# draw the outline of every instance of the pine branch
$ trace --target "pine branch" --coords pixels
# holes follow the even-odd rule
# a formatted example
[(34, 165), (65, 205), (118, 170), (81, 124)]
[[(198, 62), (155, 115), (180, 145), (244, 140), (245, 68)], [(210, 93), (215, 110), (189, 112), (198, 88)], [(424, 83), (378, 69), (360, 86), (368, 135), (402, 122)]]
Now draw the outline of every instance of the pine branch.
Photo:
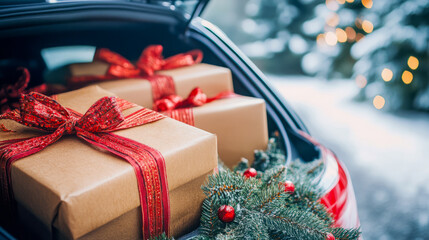
[[(331, 215), (327, 210), (325, 206), (320, 203), (321, 192), (313, 183), (314, 176), (320, 173), (324, 162), (318, 161), (309, 164), (305, 164), (298, 160), (286, 168), (285, 163), (285, 157), (278, 148), (278, 143), (275, 139), (270, 141), (269, 148), (265, 151), (255, 151), (255, 161), (253, 167), (258, 166), (259, 170), (256, 178), (246, 178), (242, 176), (242, 172), (249, 167), (244, 159), (235, 173), (229, 170), (221, 171), (217, 174), (209, 177), (208, 181), (202, 188), (207, 197), (203, 204), (199, 239), (325, 239), (329, 231), (338, 239), (346, 240), (357, 239), (360, 235), (359, 229), (330, 228), (334, 222)], [(222, 222), (217, 215), (218, 208), (223, 205), (228, 205), (235, 210), (235, 218), (230, 222)], [(292, 181), (296, 187), (294, 192), (285, 192), (283, 183), (287, 180)]]
[(261, 179), (263, 184), (265, 184), (268, 186), (272, 185), (273, 184), (277, 185), (281, 182), (285, 182), (286, 168), (287, 167), (281, 166), (266, 171), (262, 177)]
[(210, 237), (214, 237), (215, 233), (215, 223), (217, 219), (216, 212), (215, 212), (213, 200), (210, 198), (206, 198), (203, 203), (200, 224), (200, 228), (201, 235), (204, 235)]
[(149, 240), (174, 240), (174, 238), (166, 237), (168, 236), (164, 233), (162, 233), (162, 234), (156, 237), (149, 238), (151, 239)]
[(351, 229), (337, 228), (333, 228), (332, 227), (331, 232), (337, 240), (346, 240), (357, 239), (359, 238), (361, 233), (360, 230), (361, 229)]

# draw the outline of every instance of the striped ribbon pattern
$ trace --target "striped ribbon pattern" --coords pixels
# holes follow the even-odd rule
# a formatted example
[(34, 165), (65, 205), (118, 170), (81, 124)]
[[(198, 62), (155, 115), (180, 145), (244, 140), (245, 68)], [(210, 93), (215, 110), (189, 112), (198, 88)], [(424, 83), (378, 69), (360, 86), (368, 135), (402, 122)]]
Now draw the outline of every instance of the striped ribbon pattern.
[(180, 96), (174, 95), (170, 95), (156, 101), (154, 103), (153, 109), (160, 112), (165, 115), (169, 117), (195, 127), (195, 122), (194, 118), (193, 109), (195, 107), (203, 106), (205, 104), (221, 99), (222, 99), (240, 96), (230, 91), (226, 91), (222, 92), (211, 98), (207, 98), (206, 94), (198, 87), (195, 87), (190, 93), (186, 99), (182, 99)]
[(133, 166), (137, 178), (143, 221), (143, 239), (157, 236), (163, 232), (168, 234), (169, 226), (170, 210), (165, 161), (160, 152), (148, 146), (112, 133), (117, 130), (129, 128), (157, 121), (166, 117), (156, 112), (144, 108), (124, 117), (122, 111), (137, 105), (115, 97), (106, 97), (102, 98), (92, 105), (85, 114), (81, 114), (71, 109), (63, 107), (53, 99), (38, 93), (33, 93), (22, 95), (19, 109), (0, 115), (0, 119), (8, 119), (13, 120), (23, 125), (48, 132), (48, 134), (31, 138), (25, 138), (0, 141), (0, 186), (1, 208), (2, 212), (13, 214), (14, 195), (11, 186), (11, 165), (15, 161), (38, 152), (55, 142), (65, 135), (73, 134), (91, 144), (108, 151), (125, 160)]
[(163, 47), (160, 45), (151, 45), (144, 49), (139, 59), (135, 65), (119, 54), (105, 48), (101, 48), (96, 50), (93, 61), (98, 61), (108, 63), (109, 67), (106, 73), (102, 75), (72, 76), (68, 81), (69, 86), (73, 88), (78, 88), (91, 83), (109, 80), (114, 80), (134, 78), (142, 78), (151, 82), (153, 100), (155, 101), (161, 98), (176, 93), (174, 81), (171, 76), (156, 74), (155, 71), (173, 69), (193, 65), (201, 62), (203, 57), (202, 51), (198, 50), (193, 50), (188, 52), (175, 55), (168, 58), (164, 59), (162, 55)]

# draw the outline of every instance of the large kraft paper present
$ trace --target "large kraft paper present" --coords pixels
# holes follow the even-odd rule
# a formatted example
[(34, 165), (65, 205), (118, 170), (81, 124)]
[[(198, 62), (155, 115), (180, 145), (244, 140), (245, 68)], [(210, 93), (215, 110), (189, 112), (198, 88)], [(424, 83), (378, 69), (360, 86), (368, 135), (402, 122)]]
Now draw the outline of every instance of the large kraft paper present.
[[(74, 136), (65, 136), (54, 144), (35, 154), (14, 162), (11, 170), (12, 186), (17, 203), (20, 220), (30, 233), (31, 238), (53, 239), (138, 239), (142, 237), (140, 204), (135, 173), (129, 163), (106, 152), (101, 151)], [(152, 123), (115, 132), (115, 134), (131, 139), (157, 149), (165, 158), (171, 210), (170, 234), (178, 237), (196, 227), (199, 221), (201, 206), (204, 196), (200, 188), (208, 174), (212, 173), (217, 166), (216, 136), (172, 119), (166, 118)], [(83, 113), (96, 101), (103, 96), (110, 96), (114, 94), (93, 86), (58, 95), (58, 100), (62, 105)], [(1, 120), (2, 125), (17, 132), (0, 134), (0, 140), (37, 136), (37, 131), (8, 120)], [(139, 106), (126, 111), (125, 115), (135, 111)]]
[[(232, 79), (230, 70), (226, 68), (213, 65), (200, 63), (195, 65), (166, 70), (156, 71), (155, 74), (167, 75), (172, 77), (175, 84), (176, 94), (184, 98), (196, 87), (200, 87), (209, 97), (213, 97), (220, 92), (225, 91), (233, 91)], [(152, 88), (150, 82), (143, 78), (130, 78), (126, 79), (108, 80), (99, 81), (92, 84), (97, 84), (101, 87), (116, 94), (119, 97), (147, 108), (152, 108), (153, 103)], [(79, 63), (68, 65), (68, 77), (81, 76), (102, 75), (106, 73), (110, 65), (100, 61), (88, 63)]]
[(239, 163), (242, 157), (247, 158), (250, 165), (253, 161), (255, 149), (266, 149), (268, 138), (266, 108), (264, 100), (256, 98), (237, 95), (209, 102), (201, 106), (190, 108), (180, 109), (164, 112), (166, 115), (217, 135), (219, 156), (228, 168), (232, 168)]

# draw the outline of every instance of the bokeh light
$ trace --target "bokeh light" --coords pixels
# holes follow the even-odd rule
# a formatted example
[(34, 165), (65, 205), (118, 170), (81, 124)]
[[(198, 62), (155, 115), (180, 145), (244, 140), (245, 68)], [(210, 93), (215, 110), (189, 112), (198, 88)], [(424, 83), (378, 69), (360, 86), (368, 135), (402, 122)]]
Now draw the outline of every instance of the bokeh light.
[(356, 32), (352, 27), (348, 27), (345, 29), (345, 33), (346, 31), (348, 41), (350, 41), (350, 42), (355, 40), (356, 38)]
[(336, 27), (339, 23), (339, 19), (340, 21), (338, 14), (334, 13), (330, 16), (330, 17), (326, 19), (327, 26), (328, 25), (332, 27)]
[(356, 38), (356, 42), (357, 42), (363, 39), (364, 37), (365, 36), (361, 33), (357, 33)]
[(358, 18), (356, 18), (355, 23), (356, 27), (360, 29), (362, 29), (362, 19)]
[(327, 32), (325, 35), (325, 40), (328, 45), (333, 46), (337, 43), (337, 37), (335, 33), (331, 32)]
[(367, 80), (365, 76), (361, 75), (357, 75), (355, 79), (356, 85), (360, 88), (364, 88), (367, 84)]
[(321, 33), (320, 35), (319, 33), (316, 39), (316, 43), (317, 41), (318, 46), (324, 46), (322, 45), (326, 44), (325, 39), (325, 35)]
[(339, 42), (343, 43), (347, 41), (347, 36), (346, 32), (342, 29), (341, 28), (337, 28), (336, 31), (336, 35), (338, 42)]
[(383, 80), (386, 82), (391, 81), (393, 77), (393, 72), (389, 69), (388, 68), (384, 68), (382, 71), (381, 75)]
[(375, 96), (373, 100), (373, 104), (376, 109), (381, 109), (383, 108), (385, 104), (385, 100), (384, 97), (383, 97), (379, 95)]
[(345, 0), (349, 3), (353, 3), (355, 1), (353, 0)]
[(345, 0), (338, 0), (336, 1), (340, 4), (344, 4), (345, 2)]
[(367, 33), (371, 33), (373, 30), (373, 25), (370, 21), (366, 20), (365, 19), (362, 23), (362, 29)]
[(419, 61), (416, 57), (412, 56), (410, 56), (407, 63), (408, 63), (408, 66), (413, 70), (417, 69), (419, 65)]
[(371, 0), (362, 0), (361, 2), (364, 7), (367, 8), (371, 8), (373, 5), (373, 1)]
[(410, 72), (406, 70), (405, 70), (402, 75), (402, 81), (406, 84), (410, 84), (412, 82), (413, 78), (413, 74)]
[(329, 10), (336, 11), (339, 9), (339, 4), (334, 0), (326, 0), (326, 5)]

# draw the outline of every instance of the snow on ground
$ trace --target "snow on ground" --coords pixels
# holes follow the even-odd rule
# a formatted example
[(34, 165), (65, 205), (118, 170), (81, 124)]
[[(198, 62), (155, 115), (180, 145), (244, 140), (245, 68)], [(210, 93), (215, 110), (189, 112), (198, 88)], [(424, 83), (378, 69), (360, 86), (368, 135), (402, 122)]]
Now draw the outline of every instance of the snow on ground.
[(358, 90), (353, 81), (336, 80), (328, 81), (304, 77), (293, 77), (269, 76), (270, 79), (302, 119), (313, 135), (336, 153), (345, 162), (352, 177), (357, 199), (363, 234), (366, 240), (371, 239), (429, 239), (429, 114), (410, 112), (395, 114), (375, 109), (370, 102), (359, 103), (352, 100)]

